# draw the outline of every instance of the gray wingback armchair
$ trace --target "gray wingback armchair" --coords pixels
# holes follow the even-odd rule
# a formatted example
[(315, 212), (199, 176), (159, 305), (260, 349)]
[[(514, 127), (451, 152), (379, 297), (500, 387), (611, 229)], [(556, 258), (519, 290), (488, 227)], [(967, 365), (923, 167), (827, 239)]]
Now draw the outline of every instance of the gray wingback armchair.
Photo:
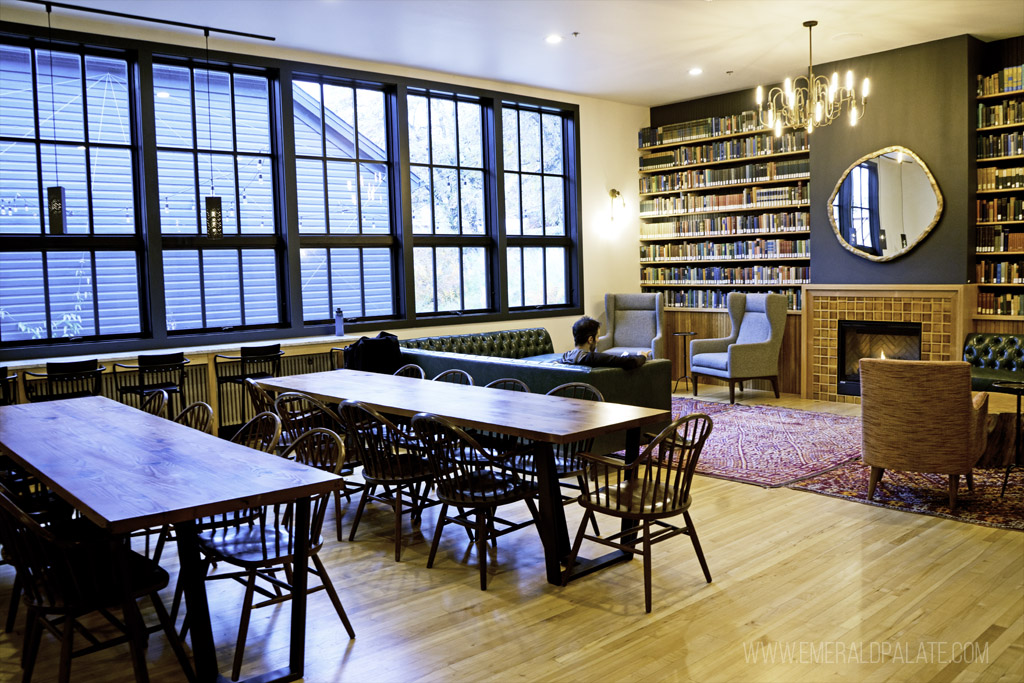
[(745, 379), (770, 379), (776, 398), (779, 397), (778, 382), (780, 349), (784, 333), (787, 311), (787, 298), (780, 294), (753, 294), (730, 292), (727, 302), (731, 323), (731, 335), (725, 338), (692, 340), (690, 346), (690, 374), (692, 378), (694, 395), (698, 395), (698, 375), (711, 376), (729, 380), (730, 403), (735, 403), (735, 386), (738, 382), (742, 392)]
[(666, 358), (663, 332), (664, 322), (663, 297), (661, 293), (636, 293), (632, 294), (605, 294), (606, 321), (604, 328), (606, 333), (597, 339), (596, 351), (615, 354), (628, 353), (648, 353), (650, 358)]

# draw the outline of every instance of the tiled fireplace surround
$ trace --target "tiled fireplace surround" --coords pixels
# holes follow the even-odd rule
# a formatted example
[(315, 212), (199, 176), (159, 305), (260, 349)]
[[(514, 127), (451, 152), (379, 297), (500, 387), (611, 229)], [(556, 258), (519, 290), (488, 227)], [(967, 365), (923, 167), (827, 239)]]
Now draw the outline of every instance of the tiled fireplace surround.
[(960, 358), (966, 320), (966, 287), (962, 285), (806, 285), (804, 291), (803, 337), (804, 342), (803, 395), (811, 399), (859, 404), (861, 397), (838, 395), (836, 362), (839, 320), (916, 322), (921, 324), (921, 360), (952, 360)]

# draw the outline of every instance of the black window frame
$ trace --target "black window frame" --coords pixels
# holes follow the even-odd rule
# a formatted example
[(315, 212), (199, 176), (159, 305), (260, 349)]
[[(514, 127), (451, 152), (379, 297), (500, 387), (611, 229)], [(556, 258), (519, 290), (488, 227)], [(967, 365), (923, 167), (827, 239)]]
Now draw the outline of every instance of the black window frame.
[[(43, 350), (47, 357), (114, 352), (133, 352), (192, 345), (235, 344), (333, 334), (333, 324), (305, 323), (302, 318), (299, 246), (304, 242), (297, 229), (292, 88), (292, 79), (324, 78), (383, 86), (390, 125), (388, 133), (394, 167), (389, 179), (393, 230), (390, 235), (365, 236), (391, 248), (394, 260), (394, 315), (347, 321), (348, 333), (382, 329), (425, 328), (449, 324), (507, 322), (582, 314), (583, 285), (579, 135), (579, 105), (486, 89), (326, 65), (118, 38), (113, 36), (0, 22), (0, 40), (81, 44), (88, 51), (112, 50), (127, 53), (134, 92), (132, 103), (135, 113), (137, 231), (133, 248), (143, 249), (138, 261), (141, 334), (116, 338), (65, 340), (32, 344), (22, 343), (0, 344), (0, 356), (12, 360), (38, 358)], [(153, 101), (153, 63), (169, 60), (191, 62), (202, 68), (206, 64), (268, 73), (272, 103), (271, 138), (278, 157), (274, 180), (277, 228), (273, 236), (223, 237), (212, 248), (231, 248), (235, 240), (275, 249), (278, 271), (279, 324), (167, 333), (162, 261), (165, 243), (187, 248), (205, 248), (205, 236), (160, 235)], [(479, 312), (455, 311), (416, 315), (413, 276), (413, 245), (427, 236), (412, 234), (406, 97), (410, 89), (459, 93), (478, 98), (484, 105), (483, 127), (492, 144), (485, 146), (486, 238), (493, 245), (488, 253), (490, 310)], [(565, 209), (565, 243), (569, 245), (566, 305), (509, 309), (506, 281), (506, 237), (504, 233), (501, 115), (502, 101), (563, 112), (568, 123), (563, 151), (568, 169)], [(64, 236), (60, 247), (81, 250), (74, 237)]]

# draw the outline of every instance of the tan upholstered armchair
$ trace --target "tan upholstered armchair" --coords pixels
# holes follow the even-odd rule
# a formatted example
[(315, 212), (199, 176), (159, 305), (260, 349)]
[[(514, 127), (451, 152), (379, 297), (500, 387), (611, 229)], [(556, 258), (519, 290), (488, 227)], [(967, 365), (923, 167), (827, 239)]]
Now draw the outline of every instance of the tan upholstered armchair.
[(596, 351), (614, 354), (628, 353), (648, 355), (649, 358), (666, 358), (664, 337), (663, 333), (664, 325), (663, 295), (659, 293), (644, 293), (640, 294), (605, 294), (606, 321), (604, 327), (605, 334), (597, 339)]
[(984, 452), (987, 442), (986, 422), (989, 394), (982, 392), (972, 398), (970, 364), (960, 361), (914, 361), (862, 359), (860, 365), (862, 408), (862, 451), (864, 464), (872, 466), (867, 497), (872, 500), (876, 487), (886, 469), (948, 474), (950, 507), (955, 509), (959, 476), (966, 475), (968, 487), (973, 490), (972, 469)]
[(745, 379), (767, 379), (771, 382), (775, 397), (779, 397), (778, 381), (780, 352), (785, 329), (787, 310), (787, 298), (780, 294), (753, 294), (730, 292), (727, 301), (731, 324), (730, 337), (693, 340), (690, 345), (690, 372), (695, 397), (698, 390), (698, 375), (711, 376), (728, 380), (731, 404), (735, 402), (735, 386), (738, 382), (742, 392)]

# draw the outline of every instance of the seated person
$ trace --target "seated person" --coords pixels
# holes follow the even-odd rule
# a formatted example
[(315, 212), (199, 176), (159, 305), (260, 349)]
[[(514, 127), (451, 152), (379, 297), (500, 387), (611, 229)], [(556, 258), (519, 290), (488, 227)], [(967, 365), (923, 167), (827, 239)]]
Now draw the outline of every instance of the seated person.
[(559, 362), (565, 364), (584, 365), (594, 367), (617, 367), (625, 369), (633, 369), (645, 364), (646, 356), (630, 354), (616, 355), (595, 351), (596, 341), (600, 331), (600, 323), (587, 315), (574, 322), (573, 329), (575, 348), (563, 354)]

